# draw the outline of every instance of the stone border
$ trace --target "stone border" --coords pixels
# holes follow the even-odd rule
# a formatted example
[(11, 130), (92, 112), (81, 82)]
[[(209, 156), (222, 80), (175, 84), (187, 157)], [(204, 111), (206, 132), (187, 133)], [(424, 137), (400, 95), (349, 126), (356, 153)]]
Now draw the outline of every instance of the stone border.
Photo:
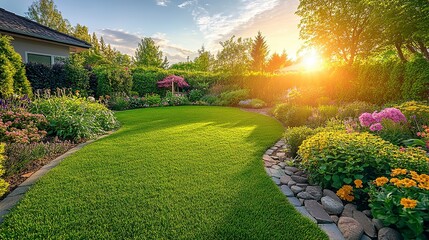
[(58, 157), (42, 167), (28, 178), (15, 189), (4, 198), (0, 203), (0, 223), (4, 221), (4, 216), (9, 213), (12, 208), (20, 201), (28, 190), (43, 176), (60, 163), (66, 158), (73, 154), (85, 146), (98, 140), (104, 138), (108, 136), (114, 132), (108, 132), (108, 134), (101, 136), (97, 138), (80, 144)]
[(329, 215), (323, 211), (322, 207), (313, 199), (310, 203), (314, 203), (312, 208), (309, 204), (304, 204), (302, 199), (298, 199), (288, 184), (288, 182), (292, 182), (299, 188), (303, 187), (304, 188), (308, 186), (307, 182), (307, 178), (304, 173), (299, 176), (298, 175), (293, 179), (284, 172), (286, 171), (290, 171), (292, 176), (293, 172), (296, 174), (299, 170), (293, 167), (286, 166), (284, 149), (286, 148), (286, 144), (284, 140), (279, 140), (275, 145), (266, 151), (262, 159), (264, 163), (266, 174), (271, 177), (274, 183), (276, 184), (292, 206), (294, 206), (297, 211), (319, 226), (328, 236), (332, 240), (346, 240), (335, 223), (331, 220)]

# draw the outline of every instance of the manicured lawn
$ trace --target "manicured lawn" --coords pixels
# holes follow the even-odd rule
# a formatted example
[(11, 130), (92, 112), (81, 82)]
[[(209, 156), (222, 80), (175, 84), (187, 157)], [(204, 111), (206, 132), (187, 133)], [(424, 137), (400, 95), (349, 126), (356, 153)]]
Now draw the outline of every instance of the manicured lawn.
[(172, 107), (134, 110), (116, 113), (123, 127), (110, 136), (87, 146), (64, 161), (36, 184), (0, 226), (0, 239), (283, 239), (327, 239), (326, 235), (315, 225), (297, 213), (266, 174), (261, 159), (264, 150), (281, 136), (283, 129), (279, 123), (268, 117), (231, 108), (211, 107)]

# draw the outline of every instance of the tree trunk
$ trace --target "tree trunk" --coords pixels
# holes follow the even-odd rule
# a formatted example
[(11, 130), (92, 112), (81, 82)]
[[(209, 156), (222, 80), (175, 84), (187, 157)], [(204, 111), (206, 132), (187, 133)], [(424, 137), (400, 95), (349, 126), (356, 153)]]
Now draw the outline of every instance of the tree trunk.
[(425, 45), (420, 39), (418, 42), (419, 48), (421, 52), (426, 59), (428, 62), (429, 60), (429, 53), (428, 49)]
[(400, 59), (403, 63), (407, 62), (407, 61), (403, 53), (402, 48), (402, 44), (398, 42), (397, 43), (396, 41), (395, 46), (397, 50), (398, 55)]
[(406, 45), (407, 49), (412, 53), (414, 54), (417, 53), (416, 49), (413, 47), (415, 46), (413, 46), (409, 43), (407, 44)]

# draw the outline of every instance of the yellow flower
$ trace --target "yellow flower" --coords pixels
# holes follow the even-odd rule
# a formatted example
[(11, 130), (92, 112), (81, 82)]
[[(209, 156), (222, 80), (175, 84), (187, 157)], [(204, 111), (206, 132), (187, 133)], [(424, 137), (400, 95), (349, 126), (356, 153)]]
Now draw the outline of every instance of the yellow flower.
[(357, 189), (358, 188), (363, 188), (362, 182), (363, 184), (362, 180), (358, 179), (356, 179), (355, 181), (354, 179), (354, 183)]
[(398, 182), (399, 181), (401, 181), (397, 178), (392, 178), (389, 180), (391, 181), (389, 182), (394, 184)]
[(409, 198), (402, 198), (400, 202), (400, 204), (404, 206), (404, 208), (410, 208), (412, 209), (416, 207), (417, 205), (417, 201)]
[(412, 179), (419, 182), (420, 178), (420, 176), (421, 175), (417, 174), (418, 173), (414, 171), (410, 171), (410, 175), (412, 176)]
[(386, 177), (379, 177), (375, 180), (375, 184), (379, 187), (384, 185), (389, 182), (388, 178)]
[(395, 186), (400, 187), (410, 188), (411, 187), (416, 187), (417, 185), (417, 183), (415, 181), (408, 178), (403, 178), (405, 179), (400, 180), (395, 183)]
[(392, 169), (391, 175), (392, 177), (400, 175), (403, 175), (407, 173), (407, 170), (406, 169), (396, 168), (397, 169)]

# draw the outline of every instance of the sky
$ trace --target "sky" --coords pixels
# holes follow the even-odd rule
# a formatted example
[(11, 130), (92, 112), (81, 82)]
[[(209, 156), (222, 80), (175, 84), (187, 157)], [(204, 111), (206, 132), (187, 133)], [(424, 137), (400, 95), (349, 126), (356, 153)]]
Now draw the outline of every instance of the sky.
[[(233, 36), (247, 38), (254, 38), (260, 30), (269, 47), (270, 53), (281, 53), (284, 49), (290, 57), (295, 57), (303, 42), (299, 40), (298, 17), (294, 14), (299, 4), (299, 0), (106, 0), (102, 1), (86, 0), (54, 0), (57, 8), (62, 14), (74, 26), (78, 23), (89, 28), (90, 33), (95, 32), (99, 37), (103, 36), (104, 40), (117, 50), (133, 56), (138, 44), (143, 37), (152, 37), (169, 60), (170, 64), (186, 60), (188, 56), (192, 60), (198, 55), (197, 51), (204, 45), (205, 49), (215, 53), (221, 49), (220, 41), (224, 41)], [(0, 0), (0, 7), (23, 17), (34, 0)]]

